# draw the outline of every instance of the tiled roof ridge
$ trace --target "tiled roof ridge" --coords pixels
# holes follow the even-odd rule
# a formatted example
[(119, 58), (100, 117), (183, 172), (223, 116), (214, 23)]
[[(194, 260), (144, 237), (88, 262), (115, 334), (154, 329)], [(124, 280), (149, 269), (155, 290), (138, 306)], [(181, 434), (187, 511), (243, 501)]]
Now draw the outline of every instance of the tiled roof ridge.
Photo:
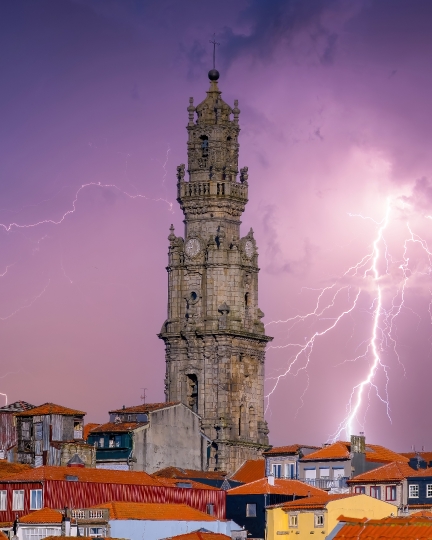
[(320, 446), (306, 445), (298, 444), (297, 443), (290, 445), (274, 446), (272, 447), (268, 450), (263, 452), (263, 455), (269, 454), (277, 452), (284, 453), (284, 452), (289, 453), (294, 453), (300, 449), (303, 448), (314, 449), (318, 450), (322, 448)]
[[(349, 459), (349, 450), (346, 443), (342, 441), (335, 441), (335, 442), (323, 447), (318, 450), (307, 455), (302, 457), (300, 461), (312, 461), (318, 459)], [(342, 452), (338, 455), (337, 452)], [(334, 453), (332, 454), (332, 450)]]
[(320, 495), (326, 493), (326, 492), (318, 488), (306, 484), (295, 479), (284, 479), (274, 478), (274, 485), (272, 485), (268, 482), (268, 478), (262, 478), (227, 490), (227, 495), (247, 494), (274, 493), (285, 491), (285, 494), (296, 494), (305, 496), (311, 493), (319, 494)]
[(46, 402), (46, 403), (22, 412), (16, 413), (16, 416), (31, 416), (51, 414), (61, 414), (69, 416), (82, 416), (86, 415), (86, 412), (70, 408), (50, 402)]
[(107, 508), (110, 513), (110, 519), (115, 519), (122, 520), (126, 519), (145, 520), (165, 519), (172, 520), (176, 515), (180, 521), (218, 521), (217, 517), (211, 516), (185, 503), (169, 503), (165, 504), (146, 502), (112, 501), (92, 506), (91, 508)]
[(61, 523), (63, 518), (63, 514), (58, 510), (47, 507), (43, 507), (42, 509), (36, 510), (30, 513), (23, 516), (19, 519), (21, 523), (39, 523), (44, 524), (57, 523)]
[(123, 413), (144, 412), (147, 410), (151, 412), (155, 410), (166, 408), (181, 404), (180, 400), (173, 402), (163, 402), (149, 403), (131, 406), (125, 407), (124, 405), (122, 408), (110, 410), (109, 414), (117, 413), (119, 414)]
[[(393, 461), (395, 462), (386, 463), (375, 469), (370, 470), (356, 476), (352, 478), (347, 481), (349, 483), (366, 482), (370, 481), (373, 482), (377, 480), (386, 481), (393, 481), (396, 479), (403, 479), (412, 474), (413, 476), (418, 472), (411, 468), (406, 462), (400, 461)], [(387, 471), (394, 471), (396, 468), (397, 473), (386, 477), (380, 474)], [(398, 472), (399, 476), (396, 476)]]

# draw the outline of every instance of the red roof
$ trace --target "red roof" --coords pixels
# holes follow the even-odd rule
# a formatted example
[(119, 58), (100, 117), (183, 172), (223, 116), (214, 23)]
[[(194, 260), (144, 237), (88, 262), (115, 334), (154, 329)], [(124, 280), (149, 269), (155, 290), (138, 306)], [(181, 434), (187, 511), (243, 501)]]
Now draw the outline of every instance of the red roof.
[(348, 481), (348, 483), (365, 483), (372, 482), (370, 483), (385, 482), (400, 482), (405, 478), (414, 475), (417, 471), (413, 470), (406, 462), (393, 462), (364, 473), (358, 475)]
[(303, 496), (325, 494), (323, 490), (311, 486), (297, 480), (288, 480), (276, 478), (274, 480), (274, 485), (270, 484), (267, 478), (256, 480), (256, 481), (232, 488), (227, 491), (227, 495), (254, 494), (273, 494), (294, 495)]
[(277, 505), (286, 511), (291, 510), (303, 510), (324, 509), (329, 502), (336, 500), (350, 497), (359, 495), (353, 494), (333, 494), (331, 495), (321, 490), (317, 490), (322, 492), (320, 494), (314, 495), (298, 500), (286, 502), (279, 505)]
[(31, 416), (48, 415), (52, 414), (68, 416), (83, 416), (87, 413), (82, 411), (72, 409), (51, 403), (46, 403), (39, 406), (16, 414), (16, 416), (24, 416), (26, 417)]
[(85, 424), (83, 432), (83, 440), (86, 442), (90, 431), (100, 425), (101, 424), (93, 423), (88, 423), (86, 424)]
[(189, 479), (194, 479), (199, 478), (203, 479), (220, 480), (224, 480), (227, 474), (226, 472), (222, 471), (201, 471), (197, 470), (185, 469), (174, 467), (166, 467), (152, 474), (152, 476), (159, 478), (161, 477), (166, 478)]
[(188, 485), (186, 489), (193, 488), (197, 489), (212, 490), (219, 490), (216, 487), (196, 481), (189, 479), (180, 479), (172, 478), (156, 477), (157, 481), (161, 484), (171, 487), (178, 487), (182, 488), (186, 488), (180, 484), (186, 484)]
[(180, 404), (180, 402), (167, 402), (165, 403), (160, 403), (144, 404), (136, 406), (126, 407), (119, 409), (109, 411), (109, 413), (125, 414), (130, 413), (148, 413), (153, 411), (170, 407)]
[(119, 471), (106, 469), (84, 468), (75, 468), (56, 466), (44, 466), (36, 468), (32, 468), (4, 479), (1, 483), (10, 482), (20, 482), (37, 481), (41, 482), (45, 480), (66, 481), (68, 476), (78, 478), (78, 482), (103, 483), (138, 485), (150, 485), (161, 486), (162, 484), (145, 472), (123, 471)]
[[(348, 442), (338, 441), (322, 448), (316, 452), (311, 453), (303, 457), (300, 461), (339, 460), (346, 460), (350, 459), (351, 444)], [(366, 461), (380, 463), (384, 463), (397, 461), (404, 462), (409, 462), (408, 458), (391, 450), (379, 445), (366, 444), (365, 453)]]
[(60, 511), (49, 508), (44, 508), (33, 512), (29, 514), (19, 518), (20, 523), (46, 524), (61, 524), (63, 516)]
[(0, 531), (0, 540), (9, 540), (8, 536), (4, 533), (5, 532)]
[[(390, 517), (379, 520), (358, 520), (348, 519), (334, 537), (334, 540), (350, 539), (367, 540), (376, 540), (389, 538), (405, 540), (428, 540), (432, 539), (432, 519), (423, 517), (408, 516), (410, 517)], [(341, 516), (340, 521), (346, 519)]]
[(16, 463), (11, 463), (5, 460), (0, 460), (0, 480), (4, 479), (30, 469), (33, 468), (29, 465)]
[(98, 425), (89, 432), (93, 434), (96, 433), (102, 433), (111, 432), (126, 433), (138, 428), (147, 424), (148, 423), (128, 422), (109, 422), (104, 424)]
[(257, 460), (249, 460), (245, 461), (242, 465), (230, 478), (235, 481), (245, 483), (254, 481), (265, 477), (265, 459), (259, 459)]
[(267, 451), (263, 452), (263, 455), (270, 455), (274, 454), (281, 455), (285, 454), (287, 455), (294, 454), (298, 454), (302, 448), (318, 450), (321, 448), (317, 446), (302, 445), (298, 444), (294, 444), (292, 445), (286, 446), (274, 447)]
[(203, 529), (189, 533), (174, 536), (169, 538), (173, 540), (231, 540), (231, 537), (220, 533), (216, 533), (209, 531)]
[(170, 504), (148, 503), (122, 502), (110, 502), (94, 506), (93, 508), (104, 508), (109, 509), (110, 519), (117, 520), (150, 520), (159, 521), (164, 520), (187, 521), (216, 521), (216, 518), (193, 508), (185, 504)]
[(404, 452), (400, 454), (410, 459), (412, 458), (416, 458), (420, 457), (423, 460), (429, 463), (432, 461), (432, 452)]

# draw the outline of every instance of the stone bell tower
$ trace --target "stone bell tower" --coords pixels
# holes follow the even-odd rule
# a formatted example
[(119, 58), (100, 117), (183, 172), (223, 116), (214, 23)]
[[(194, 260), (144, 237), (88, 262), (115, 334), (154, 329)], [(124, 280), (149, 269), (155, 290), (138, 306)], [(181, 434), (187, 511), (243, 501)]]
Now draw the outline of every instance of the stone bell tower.
[(238, 179), (239, 117), (238, 101), (232, 108), (222, 100), (217, 81), (220, 74), (214, 69), (209, 72), (210, 86), (205, 99), (195, 107), (190, 97), (188, 110), (188, 167), (182, 164), (177, 169), (177, 199), (185, 217), (184, 239), (175, 235), (173, 225), (169, 237), (168, 288), (168, 316), (159, 335), (166, 345), (166, 366), (165, 391), (167, 401), (181, 401), (202, 417), (202, 431), (210, 440), (208, 452), (208, 469), (232, 472), (245, 460), (257, 458), (268, 446), (268, 429), (264, 417), (264, 364), (266, 343), (273, 338), (266, 336), (262, 320), (264, 315), (258, 305), (258, 252), (252, 229), (245, 237), (240, 236), (240, 217), (248, 200), (248, 169), (244, 166)]

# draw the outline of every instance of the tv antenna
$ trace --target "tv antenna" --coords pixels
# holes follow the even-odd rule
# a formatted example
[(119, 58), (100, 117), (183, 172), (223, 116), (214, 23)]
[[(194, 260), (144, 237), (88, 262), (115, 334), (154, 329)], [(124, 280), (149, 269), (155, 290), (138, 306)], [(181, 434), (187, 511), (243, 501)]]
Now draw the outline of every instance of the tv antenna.
[(142, 396), (141, 394), (140, 398), (143, 402), (144, 405), (146, 402), (146, 392), (147, 388), (141, 388), (142, 392)]

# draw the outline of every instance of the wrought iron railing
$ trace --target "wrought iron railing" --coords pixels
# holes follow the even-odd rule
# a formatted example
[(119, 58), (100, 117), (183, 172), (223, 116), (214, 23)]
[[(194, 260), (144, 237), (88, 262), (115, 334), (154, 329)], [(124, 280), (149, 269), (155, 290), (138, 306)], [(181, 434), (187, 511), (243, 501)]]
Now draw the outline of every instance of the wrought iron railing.
[(300, 481), (312, 486), (322, 489), (331, 489), (335, 488), (340, 489), (348, 487), (347, 483), (348, 477), (342, 477), (337, 479), (319, 478), (299, 478)]

